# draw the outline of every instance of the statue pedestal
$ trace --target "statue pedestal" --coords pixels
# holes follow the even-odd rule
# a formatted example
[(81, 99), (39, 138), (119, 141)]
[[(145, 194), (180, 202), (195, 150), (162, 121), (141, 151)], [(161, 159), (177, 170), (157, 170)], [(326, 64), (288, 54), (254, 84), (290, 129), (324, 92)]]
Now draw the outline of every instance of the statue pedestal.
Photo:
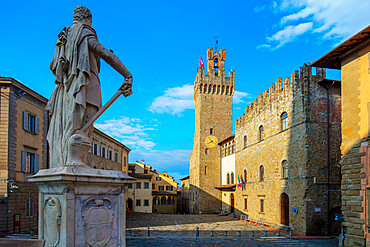
[(62, 167), (42, 170), (28, 180), (39, 185), (39, 239), (46, 239), (46, 246), (58, 246), (62, 247), (73, 246), (125, 246), (126, 210), (126, 191), (125, 184), (129, 183), (133, 183), (134, 179), (123, 172), (118, 171), (94, 169), (87, 167)]

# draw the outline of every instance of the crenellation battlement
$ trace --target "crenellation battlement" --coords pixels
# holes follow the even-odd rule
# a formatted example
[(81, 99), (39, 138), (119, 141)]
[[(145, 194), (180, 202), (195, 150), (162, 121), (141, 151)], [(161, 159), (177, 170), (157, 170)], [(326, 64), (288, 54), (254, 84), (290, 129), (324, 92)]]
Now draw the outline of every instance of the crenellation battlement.
[(290, 77), (286, 77), (285, 79), (279, 78), (265, 90), (252, 102), (245, 108), (245, 113), (240, 117), (236, 121), (236, 126), (241, 125), (251, 116), (253, 116), (267, 106), (271, 105), (275, 101), (285, 97), (291, 93), (296, 90), (301, 90), (305, 81), (312, 82), (322, 79), (326, 78), (326, 73), (325, 69), (320, 68), (316, 68), (316, 75), (312, 75), (312, 68), (305, 63), (301, 68), (300, 66), (300, 71), (296, 70)]
[(235, 71), (229, 70), (229, 77), (225, 76), (224, 62), (225, 60), (225, 50), (220, 49), (220, 52), (213, 52), (213, 48), (208, 48), (207, 53), (207, 68), (208, 74), (206, 73), (205, 68), (199, 68), (194, 83), (194, 95), (201, 93), (227, 95), (233, 95), (235, 86)]

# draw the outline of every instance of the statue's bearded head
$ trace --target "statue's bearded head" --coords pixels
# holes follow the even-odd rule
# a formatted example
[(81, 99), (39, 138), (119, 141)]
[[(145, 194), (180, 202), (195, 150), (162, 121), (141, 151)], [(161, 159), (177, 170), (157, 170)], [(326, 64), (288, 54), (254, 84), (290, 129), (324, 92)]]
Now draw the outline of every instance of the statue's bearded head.
[(92, 16), (90, 10), (84, 6), (77, 6), (74, 11), (73, 18), (74, 22), (75, 21), (92, 20)]

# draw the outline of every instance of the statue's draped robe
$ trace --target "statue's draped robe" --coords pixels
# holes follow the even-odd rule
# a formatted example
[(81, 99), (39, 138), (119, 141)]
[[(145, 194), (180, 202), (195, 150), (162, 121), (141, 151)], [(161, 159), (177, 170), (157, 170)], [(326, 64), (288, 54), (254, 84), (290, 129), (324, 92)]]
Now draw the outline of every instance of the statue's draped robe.
[(102, 105), (101, 100), (100, 82), (98, 76), (100, 64), (100, 58), (93, 53), (89, 48), (89, 39), (97, 39), (96, 32), (89, 26), (78, 22), (74, 22), (71, 28), (64, 28), (60, 34), (56, 45), (54, 57), (51, 63), (50, 67), (56, 78), (55, 82), (56, 86), (50, 99), (46, 107), (51, 117), (47, 138), (50, 149), (50, 168), (64, 166), (67, 160), (68, 154), (68, 141), (71, 135), (82, 127), (85, 113), (86, 105), (91, 104), (99, 109)]

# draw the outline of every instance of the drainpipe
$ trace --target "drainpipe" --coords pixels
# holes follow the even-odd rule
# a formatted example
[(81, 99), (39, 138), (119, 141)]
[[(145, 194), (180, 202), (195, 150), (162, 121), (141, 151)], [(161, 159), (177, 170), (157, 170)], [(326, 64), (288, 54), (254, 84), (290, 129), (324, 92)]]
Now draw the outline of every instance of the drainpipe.
[(323, 86), (325, 85), (321, 85), (327, 92), (327, 113), (326, 111), (327, 119), (327, 235), (329, 232), (329, 220), (330, 214), (329, 216), (330, 204), (330, 90), (333, 85), (334, 85), (334, 81), (332, 81), (331, 85), (328, 87)]

